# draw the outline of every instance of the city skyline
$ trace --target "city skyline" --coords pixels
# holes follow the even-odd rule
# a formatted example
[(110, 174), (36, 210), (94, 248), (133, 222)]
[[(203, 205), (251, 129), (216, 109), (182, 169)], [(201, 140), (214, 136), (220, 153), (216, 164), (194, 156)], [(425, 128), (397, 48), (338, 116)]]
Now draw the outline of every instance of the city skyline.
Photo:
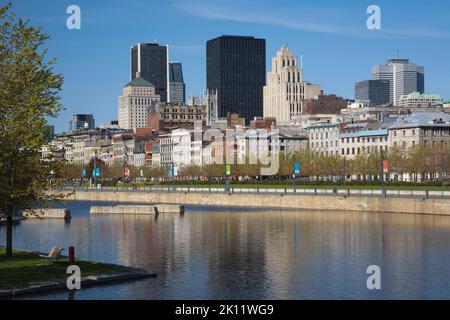
[[(62, 95), (62, 102), (66, 109), (58, 119), (50, 121), (58, 132), (65, 131), (68, 119), (75, 113), (93, 113), (99, 125), (116, 118), (116, 100), (124, 84), (128, 82), (130, 73), (129, 48), (138, 42), (157, 42), (162, 45), (170, 45), (170, 61), (180, 61), (183, 65), (187, 96), (204, 92), (206, 85), (206, 41), (224, 34), (251, 36), (266, 39), (266, 73), (271, 59), (282, 45), (287, 44), (296, 53), (303, 52), (304, 68), (308, 75), (308, 81), (321, 84), (325, 93), (354, 98), (354, 83), (370, 77), (371, 66), (383, 63), (397, 53), (426, 68), (426, 93), (438, 93), (447, 101), (450, 97), (450, 90), (447, 85), (450, 72), (450, 66), (444, 65), (444, 56), (450, 49), (449, 39), (448, 25), (443, 8), (449, 5), (443, 1), (430, 4), (420, 12), (410, 6), (380, 2), (382, 13), (382, 29), (371, 31), (366, 28), (367, 4), (352, 2), (340, 5), (327, 2), (325, 11), (323, 5), (299, 4), (287, 1), (283, 7), (265, 1), (255, 10), (249, 11), (253, 2), (243, 3), (231, 2), (224, 11), (221, 4), (215, 3), (174, 1), (149, 3), (139, 2), (115, 2), (112, 6), (84, 1), (77, 2), (82, 12), (82, 30), (68, 30), (65, 26), (67, 1), (56, 3), (49, 1), (42, 2), (39, 7), (30, 0), (12, 5), (20, 18), (30, 18), (32, 24), (43, 26), (51, 37), (49, 44), (49, 57), (57, 56), (56, 71), (64, 73), (65, 79)], [(139, 21), (139, 17), (148, 13), (151, 7), (157, 14), (152, 28)], [(187, 26), (181, 29), (171, 22), (163, 24), (166, 13)], [(315, 24), (309, 16), (326, 18), (328, 25)], [(275, 13), (286, 12), (284, 21), (277, 21)], [(402, 19), (397, 16), (401, 13), (410, 19)], [(409, 21), (416, 21), (411, 26)], [(367, 49), (362, 54), (361, 48)]]
[(450, 50), (450, 1), (442, 8), (401, 0), (363, 3), (359, 0), (336, 1), (260, 0), (107, 0), (44, 0), (40, 2), (4, 0), (9, 3), (0, 5), (0, 204), (0, 300), (127, 300), (158, 301), (157, 306), (148, 308), (156, 318), (245, 318), (284, 319), (299, 314), (298, 300), (450, 300), (450, 229), (450, 64), (445, 62)]

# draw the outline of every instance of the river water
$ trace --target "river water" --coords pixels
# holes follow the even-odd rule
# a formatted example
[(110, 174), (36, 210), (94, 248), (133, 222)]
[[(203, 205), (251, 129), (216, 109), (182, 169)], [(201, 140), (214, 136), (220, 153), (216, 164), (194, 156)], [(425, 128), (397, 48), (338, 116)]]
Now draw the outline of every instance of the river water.
[[(450, 299), (450, 217), (418, 215), (307, 211), (250, 210), (238, 208), (187, 207), (185, 215), (171, 214), (160, 214), (156, 221), (153, 216), (122, 215), (89, 215), (90, 205), (110, 205), (115, 203), (69, 202), (63, 206), (70, 208), (73, 217), (69, 224), (59, 220), (27, 220), (14, 228), (14, 246), (18, 248), (47, 252), (55, 244), (63, 247), (74, 246), (78, 257), (103, 262), (122, 264), (145, 269), (157, 273), (157, 278), (85, 289), (75, 293), (74, 299)], [(366, 272), (368, 265), (378, 265), (381, 269), (381, 290), (367, 290), (366, 281), (369, 276)], [(67, 291), (22, 297), (28, 299), (69, 299)], [(0, 245), (5, 243), (5, 228), (0, 228)]]

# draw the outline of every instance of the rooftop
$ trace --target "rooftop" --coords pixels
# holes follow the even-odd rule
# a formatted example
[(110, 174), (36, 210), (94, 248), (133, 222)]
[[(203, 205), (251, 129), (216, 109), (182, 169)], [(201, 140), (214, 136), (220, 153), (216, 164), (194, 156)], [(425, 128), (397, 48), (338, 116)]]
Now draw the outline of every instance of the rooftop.
[(442, 112), (416, 112), (407, 116), (403, 116), (399, 117), (397, 122), (393, 124), (390, 128), (416, 127), (419, 126), (450, 126), (450, 114)]
[(405, 58), (392, 58), (387, 61), (390, 63), (409, 63), (409, 59)]
[(388, 134), (388, 130), (386, 129), (381, 129), (377, 130), (374, 130), (360, 131), (359, 134), (360, 137), (375, 136), (386, 135)]
[(438, 94), (422, 94), (418, 92), (414, 92), (407, 95), (404, 95), (400, 96), (400, 99), (435, 99), (440, 100), (441, 98), (442, 97)]
[(149, 82), (141, 77), (137, 77), (125, 85), (124, 87), (132, 86), (141, 87), (154, 87), (154, 85)]

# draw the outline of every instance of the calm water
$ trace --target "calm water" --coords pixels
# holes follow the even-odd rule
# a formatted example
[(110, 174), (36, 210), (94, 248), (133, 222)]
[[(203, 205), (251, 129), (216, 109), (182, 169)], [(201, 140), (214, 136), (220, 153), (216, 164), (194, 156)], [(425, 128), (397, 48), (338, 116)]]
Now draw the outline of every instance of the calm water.
[[(391, 214), (370, 214), (335, 212), (308, 212), (188, 207), (184, 216), (162, 213), (156, 221), (153, 217), (115, 215), (89, 216), (90, 205), (105, 205), (108, 203), (71, 202), (67, 205), (71, 210), (73, 218), (69, 224), (56, 220), (26, 221), (15, 228), (14, 243), (17, 248), (46, 251), (56, 244), (64, 247), (75, 246), (78, 257), (143, 268), (158, 274), (158, 278), (86, 289), (75, 293), (75, 299), (388, 299), (450, 299), (450, 217)], [(373, 264), (380, 265), (382, 273), (382, 289), (369, 291), (366, 287), (366, 267)], [(68, 292), (55, 293), (26, 297), (36, 299), (68, 299)], [(0, 227), (0, 243), (4, 245), (5, 229)]]

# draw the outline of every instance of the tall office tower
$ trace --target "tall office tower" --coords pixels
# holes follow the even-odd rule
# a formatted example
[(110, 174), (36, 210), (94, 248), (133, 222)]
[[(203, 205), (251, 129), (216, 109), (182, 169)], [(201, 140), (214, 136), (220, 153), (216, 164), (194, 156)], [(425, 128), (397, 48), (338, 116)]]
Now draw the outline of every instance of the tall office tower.
[(75, 131), (83, 129), (94, 129), (95, 127), (95, 120), (93, 116), (93, 114), (73, 114), (72, 119), (69, 123), (69, 131)]
[(187, 105), (191, 106), (202, 105), (202, 97), (195, 95), (193, 96), (189, 96), (188, 99)]
[(162, 102), (167, 102), (168, 96), (168, 71), (169, 67), (168, 62), (169, 51), (168, 46), (161, 46), (156, 43), (139, 43), (131, 48), (131, 80), (135, 79), (138, 72), (140, 73), (141, 77), (155, 86), (156, 95), (160, 96)]
[(264, 88), (264, 117), (276, 118), (277, 123), (290, 121), (294, 117), (298, 116), (304, 113), (304, 101), (313, 97), (321, 95), (321, 89), (320, 85), (313, 85), (303, 80), (303, 71), (302, 66), (298, 64), (297, 58), (287, 46), (283, 46), (272, 59), (272, 71), (267, 74), (267, 84)]
[(155, 86), (144, 79), (138, 73), (134, 80), (125, 85), (123, 89), (123, 95), (118, 98), (118, 119), (119, 127), (125, 129), (132, 129), (148, 127), (148, 114), (150, 109), (154, 108), (156, 102), (160, 101), (160, 97), (155, 92)]
[(172, 103), (185, 104), (185, 84), (183, 81), (182, 63), (178, 62), (169, 63), (169, 102)]
[(55, 135), (55, 129), (54, 125), (52, 125), (46, 124), (43, 129), (44, 133), (44, 138), (47, 143), (54, 139)]
[(206, 48), (206, 72), (207, 90), (217, 90), (218, 98), (218, 117), (225, 117), (229, 113), (237, 113), (242, 116), (249, 122), (256, 116), (262, 116), (263, 112), (263, 88), (265, 84), (265, 39), (257, 39), (253, 37), (237, 36), (220, 36), (220, 37), (207, 41)]
[(424, 93), (424, 67), (409, 62), (409, 60), (400, 58), (389, 59), (387, 64), (374, 66), (372, 68), (372, 80), (390, 80), (390, 103), (396, 106), (401, 95), (406, 95), (413, 92), (417, 92)]
[(366, 80), (355, 83), (355, 99), (363, 101), (368, 101), (376, 105), (385, 105), (390, 103), (390, 80)]

